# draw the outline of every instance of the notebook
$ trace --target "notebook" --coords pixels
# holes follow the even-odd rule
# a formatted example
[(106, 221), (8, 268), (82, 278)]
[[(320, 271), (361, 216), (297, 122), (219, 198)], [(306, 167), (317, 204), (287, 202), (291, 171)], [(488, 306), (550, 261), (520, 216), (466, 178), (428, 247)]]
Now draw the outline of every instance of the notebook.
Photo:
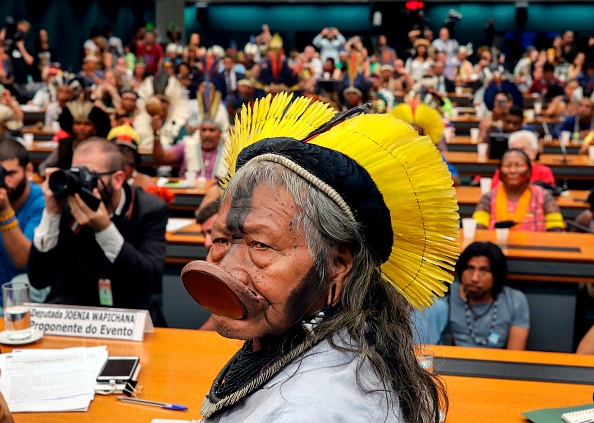
[(560, 416), (565, 422), (570, 423), (589, 423), (594, 422), (594, 408), (590, 408), (588, 409), (565, 413)]

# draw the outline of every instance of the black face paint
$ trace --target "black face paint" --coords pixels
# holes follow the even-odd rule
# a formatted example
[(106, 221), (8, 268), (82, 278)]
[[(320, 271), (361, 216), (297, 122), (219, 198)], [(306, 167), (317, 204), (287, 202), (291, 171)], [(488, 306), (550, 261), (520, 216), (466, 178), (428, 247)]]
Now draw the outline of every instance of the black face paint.
[(233, 239), (238, 239), (242, 238), (245, 231), (244, 227), (247, 217), (251, 211), (253, 194), (256, 187), (256, 181), (253, 181), (249, 184), (238, 186), (237, 190), (231, 200), (231, 205), (227, 215), (227, 227), (231, 233)]
[(319, 281), (319, 275), (314, 265), (312, 265), (309, 270), (289, 295), (286, 303), (292, 306), (293, 314), (290, 319), (296, 323), (306, 317), (307, 312), (318, 299), (327, 295), (324, 291), (324, 283)]

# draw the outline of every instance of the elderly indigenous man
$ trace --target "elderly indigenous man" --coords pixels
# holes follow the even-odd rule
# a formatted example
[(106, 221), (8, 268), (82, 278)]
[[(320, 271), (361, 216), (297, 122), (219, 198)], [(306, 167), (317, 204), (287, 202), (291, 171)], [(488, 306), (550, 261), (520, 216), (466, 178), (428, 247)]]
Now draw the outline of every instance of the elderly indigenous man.
[(220, 124), (211, 119), (205, 119), (202, 123), (199, 131), (195, 132), (193, 136), (188, 138), (183, 142), (175, 145), (168, 149), (164, 149), (159, 138), (155, 137), (153, 148), (153, 156), (156, 161), (167, 163), (176, 163), (180, 165), (179, 177), (183, 177), (187, 171), (195, 171), (199, 176), (203, 176), (209, 179), (220, 179), (226, 175), (226, 167), (223, 158), (225, 144), (223, 138), (223, 134)]
[(381, 421), (439, 422), (439, 405), (445, 403), (438, 380), (416, 363), (407, 300), (416, 306), (429, 305), (432, 295), (441, 295), (444, 287), (439, 281), (451, 280), (450, 272), (457, 249), (458, 218), (451, 179), (437, 149), (428, 137), (420, 137), (411, 126), (386, 114), (361, 115), (342, 122), (328, 105), (301, 97), (291, 103), (291, 97), (284, 93), (257, 101), (253, 110), (244, 108), (239, 123), (230, 138), (228, 161), (231, 177), (223, 182), (225, 188), (219, 213), (212, 228), (212, 245), (206, 262), (194, 261), (182, 270), (182, 283), (196, 301), (213, 312), (213, 328), (223, 336), (247, 341), (218, 375), (200, 410), (207, 422)]
[(43, 187), (46, 204), (41, 223), (36, 229), (29, 259), (28, 273), (31, 284), (37, 288), (52, 286), (47, 301), (51, 303), (147, 309), (152, 313), (160, 310), (150, 302), (151, 295), (160, 289), (166, 246), (165, 229), (169, 213), (169, 207), (160, 199), (126, 183), (124, 171), (124, 159), (116, 145), (103, 139), (91, 139), (80, 144), (74, 154), (73, 165), (81, 169), (86, 167), (95, 188), (88, 187), (73, 195), (58, 195), (53, 192), (60, 191), (63, 173), (55, 169), (48, 169)]
[(33, 165), (29, 162), (29, 158), (26, 148), (18, 141), (5, 137), (0, 143), (0, 229), (1, 233), (0, 252), (0, 284), (10, 281), (16, 275), (25, 273), (34, 230), (40, 222), (44, 206), (44, 199), (41, 189), (38, 185), (29, 183), (28, 178), (33, 172)]

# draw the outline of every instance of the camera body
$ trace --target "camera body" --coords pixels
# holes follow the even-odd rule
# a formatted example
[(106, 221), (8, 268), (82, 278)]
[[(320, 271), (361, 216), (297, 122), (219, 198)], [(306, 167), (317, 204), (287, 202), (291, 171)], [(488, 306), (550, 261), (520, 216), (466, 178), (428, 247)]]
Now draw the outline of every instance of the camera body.
[(60, 169), (51, 174), (49, 178), (49, 187), (56, 197), (74, 196), (76, 194), (80, 194), (81, 198), (92, 210), (96, 211), (100, 204), (101, 200), (94, 195), (93, 191), (97, 186), (97, 182), (99, 178), (98, 173), (90, 171), (86, 166), (81, 166), (77, 167), (73, 167), (68, 170)]
[(6, 170), (1, 166), (0, 167), (0, 188), (6, 188), (5, 179), (6, 174)]

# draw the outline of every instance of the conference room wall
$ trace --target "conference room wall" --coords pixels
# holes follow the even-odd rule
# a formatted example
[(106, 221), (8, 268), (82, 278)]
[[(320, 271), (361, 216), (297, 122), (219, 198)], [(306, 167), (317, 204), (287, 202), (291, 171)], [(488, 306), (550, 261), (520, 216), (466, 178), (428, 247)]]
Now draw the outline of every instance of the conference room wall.
[[(279, 32), (285, 42), (286, 51), (293, 48), (302, 49), (325, 26), (336, 26), (346, 35), (361, 34), (372, 37), (380, 33), (387, 34), (391, 43), (400, 50), (406, 44), (406, 35), (414, 18), (414, 12), (409, 16), (403, 14), (404, 2), (379, 2), (366, 4), (349, 4), (279, 3), (212, 4), (199, 9), (193, 4), (186, 5), (185, 14), (186, 37), (193, 32), (200, 32), (206, 45), (218, 44), (227, 47), (233, 39), (241, 49), (252, 35), (260, 34), (262, 23), (269, 23), (272, 32)], [(461, 43), (473, 42), (477, 46), (485, 42), (484, 27), (488, 17), (495, 17), (495, 27), (500, 40), (505, 36), (510, 37), (517, 29), (515, 21), (516, 9), (514, 2), (497, 3), (493, 2), (477, 3), (444, 2), (434, 3), (425, 2), (424, 12), (430, 27), (436, 34), (451, 8), (462, 13), (463, 18), (456, 26), (456, 36)], [(529, 33), (541, 33), (550, 37), (569, 28), (589, 35), (594, 17), (594, 3), (530, 3), (528, 8), (528, 20), (523, 30)], [(371, 17), (374, 10), (382, 11), (382, 24), (379, 28), (372, 25)]]
[(48, 30), (50, 46), (56, 50), (56, 55), (63, 68), (78, 72), (82, 60), (83, 50), (83, 43), (90, 37), (90, 30), (92, 26), (102, 27), (108, 25), (112, 27), (115, 35), (121, 38), (125, 42), (132, 38), (135, 24), (143, 24), (147, 22), (155, 22), (155, 2), (150, 0), (143, 1), (123, 0), (112, 2), (96, 0), (81, 1), (77, 0), (57, 0), (45, 1), (24, 0), (20, 1), (0, 1), (0, 26), (5, 26), (4, 17), (11, 16), (17, 20), (26, 19), (31, 23), (32, 27), (27, 39), (27, 43), (33, 44), (38, 30), (42, 28)]

